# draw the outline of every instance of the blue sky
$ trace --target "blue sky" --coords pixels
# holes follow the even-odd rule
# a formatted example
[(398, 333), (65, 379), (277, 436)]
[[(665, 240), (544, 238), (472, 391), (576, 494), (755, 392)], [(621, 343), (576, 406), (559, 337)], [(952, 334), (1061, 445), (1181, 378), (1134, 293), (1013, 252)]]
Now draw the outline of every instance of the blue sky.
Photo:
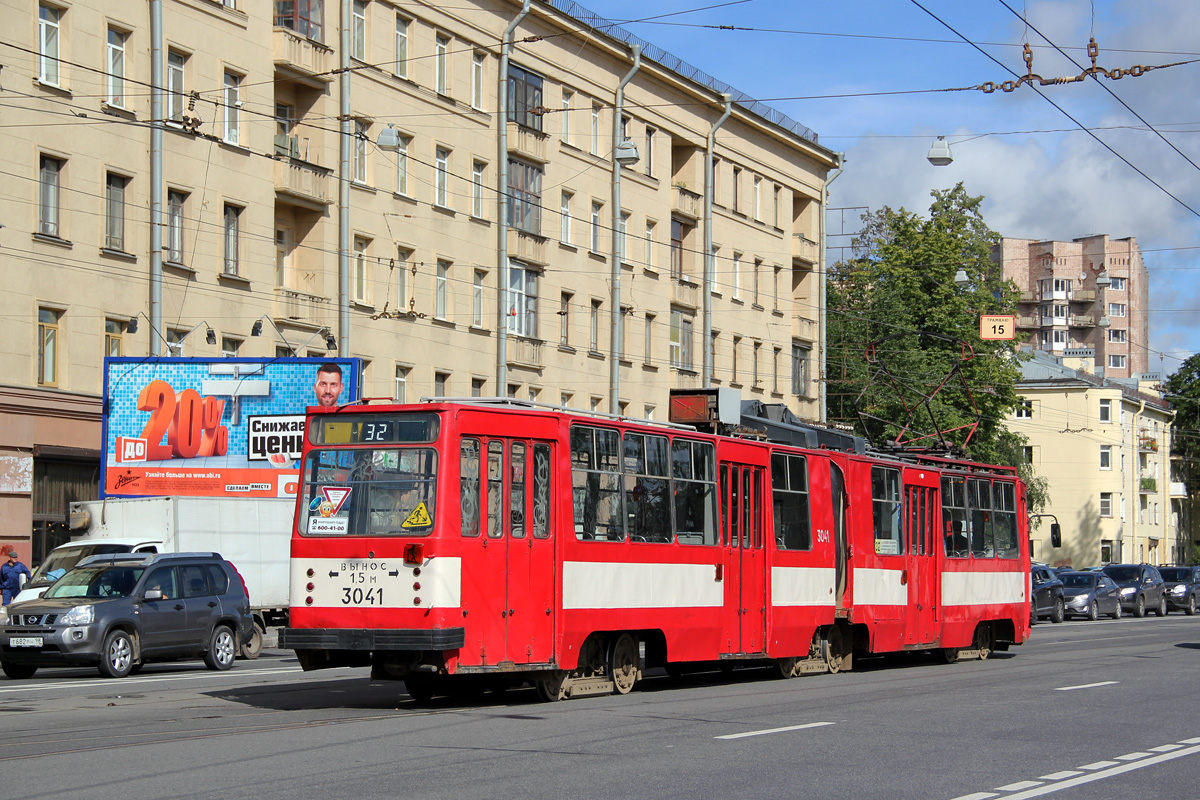
[[(1187, 157), (1178, 154), (1095, 81), (1041, 88), (1043, 93), (1149, 177), (1141, 176), (1028, 86), (1011, 92), (925, 92), (1011, 80), (1011, 74), (910, 0), (846, 0), (820, 3), (795, 0), (657, 0), (585, 0), (584, 6), (755, 98), (763, 99), (819, 134), (821, 144), (846, 154), (846, 170), (831, 187), (831, 207), (903, 207), (927, 215), (931, 190), (963, 182), (969, 193), (986, 197), (983, 216), (993, 230), (1011, 237), (1064, 240), (1097, 233), (1137, 239), (1150, 274), (1150, 369), (1168, 375), (1200, 345), (1200, 166), (1200, 127), (1195, 91), (1200, 84), (1200, 61), (1104, 83)], [(922, 6), (1017, 74), (1025, 74), (1021, 44), (1034, 45), (1033, 71), (1046, 78), (1079, 74), (1079, 70), (1035, 32), (1034, 27), (1083, 66), (1091, 64), (1084, 49), (1093, 35), (1100, 49), (1097, 64), (1105, 68), (1160, 65), (1200, 58), (1200, 3), (1190, 0), (918, 0)], [(932, 167), (924, 157), (937, 134), (951, 141), (955, 161), (948, 167)], [(718, 30), (719, 24), (756, 30)], [(1029, 29), (1004, 3), (1033, 25)]]

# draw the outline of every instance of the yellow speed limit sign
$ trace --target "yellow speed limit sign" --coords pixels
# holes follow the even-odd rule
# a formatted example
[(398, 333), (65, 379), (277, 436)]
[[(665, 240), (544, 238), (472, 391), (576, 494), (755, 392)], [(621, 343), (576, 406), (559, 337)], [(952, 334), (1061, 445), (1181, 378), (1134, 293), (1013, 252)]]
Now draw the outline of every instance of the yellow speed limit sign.
[(1015, 338), (1015, 315), (982, 315), (980, 323), (980, 339), (985, 340), (1011, 340)]

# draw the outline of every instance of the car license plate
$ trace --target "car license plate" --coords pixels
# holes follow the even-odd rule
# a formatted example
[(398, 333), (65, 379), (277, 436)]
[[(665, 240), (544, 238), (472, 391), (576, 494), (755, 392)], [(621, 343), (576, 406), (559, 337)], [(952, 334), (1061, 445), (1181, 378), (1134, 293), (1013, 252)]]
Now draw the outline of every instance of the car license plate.
[(9, 641), (10, 647), (43, 647), (43, 637), (12, 637)]

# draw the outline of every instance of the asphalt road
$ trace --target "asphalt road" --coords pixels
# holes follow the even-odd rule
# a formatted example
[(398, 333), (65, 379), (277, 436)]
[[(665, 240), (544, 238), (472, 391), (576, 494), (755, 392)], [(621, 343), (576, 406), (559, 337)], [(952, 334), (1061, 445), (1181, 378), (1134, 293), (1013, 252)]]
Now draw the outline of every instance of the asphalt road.
[(947, 665), (928, 655), (855, 661), (854, 672), (781, 681), (760, 670), (645, 678), (630, 694), (542, 704), (530, 688), (486, 695), (474, 704), (446, 700), (419, 707), (404, 694), (402, 684), (370, 684), (366, 669), (302, 673), (289, 653), (275, 650), (224, 673), (209, 672), (198, 662), (147, 666), (138, 676), (108, 681), (93, 670), (42, 670), (30, 681), (0, 681), (0, 798), (323, 798), (690, 798), (909, 798), (957, 800), (1200, 798), (1200, 616), (1037, 625), (1031, 643), (985, 661)]

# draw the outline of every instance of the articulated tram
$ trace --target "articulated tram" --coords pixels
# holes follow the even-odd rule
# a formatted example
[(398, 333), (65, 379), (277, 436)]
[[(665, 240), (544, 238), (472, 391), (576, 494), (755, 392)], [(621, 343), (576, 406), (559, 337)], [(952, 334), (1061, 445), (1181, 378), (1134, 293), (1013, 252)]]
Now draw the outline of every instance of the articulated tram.
[(544, 700), (630, 691), (646, 667), (682, 671), (699, 664), (770, 664), (781, 677), (851, 669), (855, 655), (934, 649), (950, 660), (978, 658), (1027, 640), (1029, 633), (1029, 554), (1025, 488), (1013, 469), (912, 452), (872, 453), (858, 437), (796, 424), (782, 408), (743, 403), (730, 416), (728, 397), (714, 392), (672, 392), (672, 418), (694, 424), (655, 423), (506, 400), (435, 400), (407, 406), (370, 403), (309, 409), (291, 554), (291, 625), (280, 633), (281, 646), (295, 650), (304, 669), (370, 665), (373, 679), (400, 679), (418, 700), (472, 686), (531, 682)]

